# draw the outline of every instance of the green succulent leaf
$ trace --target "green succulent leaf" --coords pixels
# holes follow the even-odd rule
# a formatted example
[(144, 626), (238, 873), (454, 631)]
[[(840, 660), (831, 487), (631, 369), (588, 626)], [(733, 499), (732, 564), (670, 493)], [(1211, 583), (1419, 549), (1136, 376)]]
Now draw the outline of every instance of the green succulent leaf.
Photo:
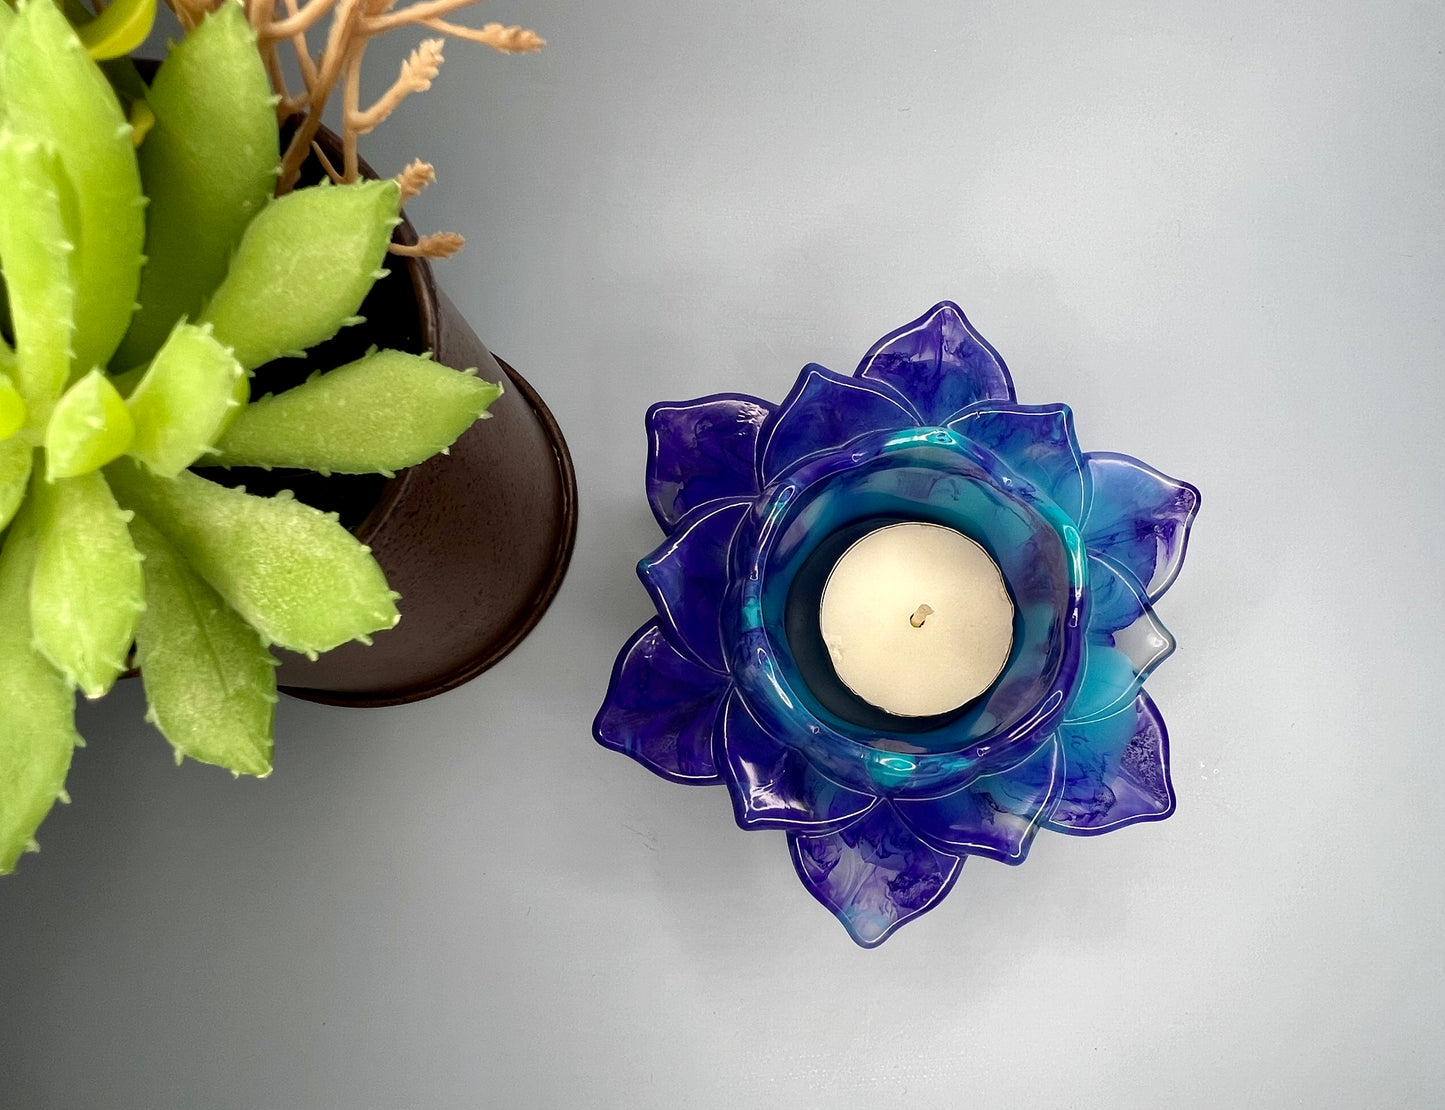
[(138, 311), (113, 363), (121, 369), (142, 364), (159, 348), (177, 319), (197, 317), (205, 300), (226, 276), (228, 264), (248, 224), (264, 207), (273, 190), (279, 166), (277, 123), (270, 83), (255, 42), (256, 36), (239, 3), (227, 1), (173, 48), (156, 75), (145, 102), (155, 119), (138, 155), (144, 188), (150, 200), (145, 251), (148, 260), (141, 278)]
[(285, 354), (300, 352), (331, 337), (344, 324), (357, 320), (355, 314), (381, 269), (392, 229), (398, 221), (399, 188), (393, 180), (304, 188), (271, 201), (247, 228), (225, 277), (199, 319), (213, 324), (218, 338), (234, 347), (238, 360), (248, 370)]
[(24, 400), (8, 373), (0, 369), (0, 441), (6, 440), (18, 432), (24, 427), (26, 419), (26, 409)]
[(152, 523), (191, 565), (267, 642), (314, 655), (351, 640), (369, 641), (369, 633), (392, 627), (399, 619), (394, 596), (372, 554), (338, 523), (334, 514), (324, 514), (285, 495), (266, 499), (212, 483), (188, 471), (172, 479), (155, 477), (124, 458), (107, 469), (121, 501)]
[(63, 215), (57, 174), (62, 173), (53, 149), (5, 130), (0, 133), (0, 179), (5, 189), (4, 203), (0, 203), (0, 259), (15, 340), (14, 382), (25, 402), (32, 429), (42, 429), (69, 376), (74, 325), (74, 295), (69, 262), (72, 246)]
[[(111, 86), (52, 0), (31, 0), (19, 14), (3, 44), (4, 91), (7, 125), (25, 137), (52, 145), (73, 188), (65, 198), (73, 208), (71, 273), (74, 281), (75, 363), (82, 372), (106, 364), (127, 328), (135, 303), (144, 237), (143, 198), (131, 131)], [(7, 209), (15, 198), (13, 194), (6, 197)]]
[(74, 693), (62, 677), (32, 649), (28, 597), (36, 553), (36, 535), (27, 511), (6, 533), (0, 553), (0, 692), (0, 822), (0, 874), (12, 873), (20, 855), (33, 843), (35, 831), (61, 795), (73, 752), (80, 739), (74, 728)]
[(75, 477), (93, 472), (123, 454), (130, 446), (135, 434), (135, 427), (126, 402), (101, 370), (93, 369), (67, 390), (56, 405), (45, 430), (46, 474), (51, 480)]
[(25, 497), (33, 464), (34, 451), (28, 442), (19, 437), (13, 437), (0, 443), (0, 530), (4, 529), (12, 520)]
[(419, 463), (446, 449), (490, 407), (502, 387), (419, 356), (386, 349), (315, 377), (292, 389), (260, 399), (242, 410), (218, 442), (220, 464), (299, 468), (338, 473), (387, 473)]
[(65, 678), (91, 699), (102, 696), (124, 670), (139, 612), (145, 607), (140, 559), (127, 527), (131, 514), (120, 510), (103, 476), (97, 471), (77, 477), (31, 482), (40, 539), (30, 597), (30, 614), (36, 647)]
[(136, 432), (128, 452), (163, 477), (174, 477), (189, 467), (208, 449), (249, 396), (249, 380), (229, 348), (217, 341), (209, 328), (182, 323), (175, 327), (126, 401)]
[(132, 533), (142, 554), (147, 606), (136, 627), (136, 654), (150, 708), (149, 716), (175, 749), (178, 757), (185, 756), (235, 772), (265, 777), (271, 771), (274, 707), (277, 700), (275, 661), (257, 634), (208, 584), (198, 577), (160, 533), (139, 516), (131, 522)]
[(156, 0), (115, 0), (98, 15), (77, 28), (78, 36), (92, 58), (98, 61), (121, 57), (140, 47), (149, 34), (156, 16)]

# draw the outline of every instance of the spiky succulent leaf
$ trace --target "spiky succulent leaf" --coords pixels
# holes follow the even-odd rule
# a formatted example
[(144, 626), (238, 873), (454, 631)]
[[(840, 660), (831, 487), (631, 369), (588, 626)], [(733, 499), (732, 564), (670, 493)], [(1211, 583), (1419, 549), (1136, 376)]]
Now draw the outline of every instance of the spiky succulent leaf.
[(128, 452), (163, 477), (173, 477), (190, 466), (214, 443), (229, 419), (249, 397), (248, 379), (230, 349), (219, 342), (208, 327), (182, 323), (175, 327), (126, 401), (136, 430)]
[(44, 438), (47, 477), (54, 479), (75, 477), (93, 472), (122, 454), (130, 447), (135, 431), (131, 415), (125, 401), (101, 370), (93, 369), (68, 389), (58, 401), (47, 424)]
[(106, 364), (127, 328), (135, 302), (144, 236), (143, 199), (131, 131), (112, 88), (52, 0), (31, 0), (19, 14), (3, 44), (4, 90), (8, 126), (26, 137), (52, 144), (72, 188), (65, 199), (73, 209), (74, 253), (70, 261), (75, 291), (75, 364), (81, 372)]
[(78, 27), (78, 35), (90, 56), (97, 61), (121, 57), (138, 48), (147, 38), (154, 23), (156, 12), (156, 0), (113, 0), (99, 15)]
[(5, 80), (4, 69), (4, 43), (17, 17), (13, 8), (9, 6), (8, 2), (0, 2), (0, 8), (4, 9), (0, 14), (0, 124), (4, 121), (6, 114)]
[(138, 155), (146, 194), (150, 199), (145, 250), (148, 260), (141, 279), (138, 311), (113, 363), (122, 370), (141, 364), (153, 355), (181, 316), (196, 318), (203, 304), (225, 277), (229, 262), (247, 226), (270, 198), (279, 166), (277, 123), (270, 83), (255, 43), (256, 36), (239, 3), (229, 0), (176, 45), (159, 68), (146, 101), (155, 119)]
[(22, 437), (13, 437), (0, 443), (0, 531), (11, 522), (26, 494), (32, 467), (34, 451)]
[(20, 855), (32, 843), (36, 830), (62, 792), (74, 748), (80, 741), (73, 724), (74, 696), (66, 681), (32, 649), (28, 597), (36, 552), (36, 535), (26, 513), (6, 532), (0, 552), (0, 707), (0, 855), (0, 875), (12, 872)]
[(124, 458), (107, 468), (121, 501), (152, 523), (192, 566), (267, 642), (312, 655), (394, 625), (399, 618), (392, 592), (371, 553), (338, 523), (334, 514), (324, 514), (285, 495), (266, 499), (212, 483), (188, 471), (168, 480), (150, 474)]
[(153, 721), (179, 754), (243, 774), (262, 776), (270, 774), (276, 694), (275, 661), (254, 630), (195, 573), (158, 531), (138, 515), (132, 522), (132, 533), (142, 554), (147, 606), (136, 627), (136, 653)]
[(355, 314), (379, 274), (392, 230), (398, 222), (399, 188), (393, 180), (307, 187), (271, 201), (247, 227), (224, 279), (199, 319), (213, 324), (218, 338), (233, 347), (240, 363), (248, 370), (285, 354), (300, 352), (331, 337), (341, 326), (356, 319)]
[(131, 514), (119, 508), (103, 476), (97, 471), (77, 477), (31, 482), (39, 540), (30, 598), (30, 614), (36, 647), (68, 680), (90, 698), (101, 697), (124, 670), (144, 596), (140, 559), (127, 528)]
[[(24, 427), (26, 419), (26, 408), (22, 397), (10, 376), (5, 370), (0, 370), (0, 442), (14, 435)], [(13, 368), (13, 362), (0, 357), (0, 363)]]
[(255, 401), (240, 412), (217, 444), (222, 465), (271, 466), (343, 473), (390, 472), (419, 463), (448, 448), (500, 396), (502, 387), (422, 357), (385, 349), (317, 376), (290, 390)]
[(65, 385), (70, 372), (75, 305), (70, 265), (72, 246), (62, 212), (59, 177), (63, 173), (53, 149), (4, 129), (0, 134), (0, 182), (4, 182), (4, 202), (0, 204), (0, 260), (15, 341), (14, 382), (25, 402), (30, 425), (38, 434)]

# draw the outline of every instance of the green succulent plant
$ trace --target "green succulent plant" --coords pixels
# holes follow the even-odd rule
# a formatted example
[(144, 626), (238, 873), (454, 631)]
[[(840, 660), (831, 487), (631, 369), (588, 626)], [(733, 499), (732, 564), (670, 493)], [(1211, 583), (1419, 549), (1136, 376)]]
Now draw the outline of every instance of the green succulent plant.
[[(280, 157), (275, 102), (251, 29), (238, 3), (226, 3), (171, 49), (142, 100), (120, 97), (96, 61), (143, 39), (154, 4), (117, 0), (110, 26), (79, 36), (52, 0), (30, 0), (15, 10), (0, 1), (0, 247), (8, 341), (0, 342), (0, 821), (0, 873), (11, 871), (63, 789), (77, 735), (73, 721), (75, 691), (100, 698), (135, 660), (154, 721), (177, 755), (256, 776), (271, 771), (276, 683), (271, 645), (314, 655), (395, 625), (397, 599), (370, 553), (337, 520), (288, 496), (260, 497), (215, 483), (188, 469), (197, 463), (389, 474), (444, 450), (488, 409), (501, 388), (412, 354), (381, 349), (274, 396), (249, 400), (250, 371), (279, 356), (298, 356), (351, 323), (382, 267), (401, 198), (392, 180), (307, 187), (272, 199)], [(138, 144), (136, 120), (154, 123)]]

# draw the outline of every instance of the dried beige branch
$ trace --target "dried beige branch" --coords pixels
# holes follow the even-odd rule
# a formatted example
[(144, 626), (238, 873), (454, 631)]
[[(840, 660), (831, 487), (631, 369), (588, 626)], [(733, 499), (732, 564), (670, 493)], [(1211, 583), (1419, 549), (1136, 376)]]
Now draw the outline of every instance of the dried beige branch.
[(532, 31), (518, 26), (507, 26), (497, 23), (489, 23), (478, 29), (455, 24), (438, 18), (424, 20), (425, 25), (431, 29), (489, 47), (501, 53), (510, 54), (532, 53), (540, 51), (546, 41)]
[[(367, 47), (374, 36), (404, 26), (426, 27), (507, 54), (539, 51), (545, 40), (524, 27), (488, 23), (478, 29), (452, 23), (440, 17), (471, 6), (480, 0), (416, 0), (398, 8), (399, 0), (242, 0), (249, 21), (257, 29), (258, 48), (278, 97), (278, 113), (297, 122), (283, 155), (277, 195), (294, 189), (307, 156), (313, 154), (331, 181), (350, 182), (359, 176), (358, 138), (383, 122), (408, 95), (428, 89), (443, 63), (443, 39), (427, 39), (403, 62), (397, 80), (365, 110), (360, 103), (363, 64)], [(315, 141), (325, 109), (339, 85), (342, 98), (342, 157), (339, 169)], [(414, 246), (392, 246), (395, 253), (432, 259), (449, 257), (462, 248), (462, 236), (450, 232), (423, 236)], [(436, 179), (432, 165), (415, 159), (396, 178), (405, 202)], [(188, 30), (227, 0), (166, 0)], [(285, 41), (293, 49), (304, 89), (289, 90), (277, 47)], [(306, 36), (329, 20), (326, 40), (319, 53), (314, 53)]]
[(345, 129), (358, 135), (368, 133), (388, 117), (406, 96), (429, 89), (444, 60), (442, 50), (444, 44), (442, 39), (424, 40), (401, 65), (398, 79), (370, 108), (361, 112), (349, 103), (345, 116)]
[(267, 33), (274, 15), (274, 0), (253, 0), (248, 9), (248, 15), (258, 34), (257, 46), (274, 90), (280, 98), (275, 109), (282, 120), (290, 114), (285, 108), (292, 99), (284, 74), (280, 59), (276, 51), (274, 40), (268, 38)]
[(341, 173), (337, 171), (318, 143), (313, 141), (311, 145), (312, 152), (328, 177), (335, 184), (344, 184), (345, 180)]
[(401, 202), (403, 203), (415, 196), (436, 180), (434, 165), (418, 160), (413, 160), (397, 175), (396, 180), (400, 188)]
[(464, 237), (454, 232), (438, 232), (422, 236), (415, 245), (407, 245), (392, 243), (389, 248), (392, 254), (410, 257), (419, 257), (431, 260), (437, 260), (451, 257), (460, 252), (465, 242)]
[(479, 0), (422, 0), (399, 10), (371, 16), (365, 21), (365, 29), (368, 34), (378, 34), (404, 25), (422, 23), (426, 20), (444, 15), (475, 4)]
[(301, 167), (319, 128), (326, 103), (343, 69), (359, 10), (358, 0), (340, 0), (336, 15), (329, 30), (328, 40), (318, 65), (317, 83), (310, 96), (309, 109), (303, 117), (282, 159), (281, 174), (278, 182), (277, 195), (289, 192), (298, 180)]
[[(296, 54), (298, 65), (309, 97), (315, 86), (318, 71), (312, 57), (306, 35), (306, 30), (291, 34), (290, 41)], [(297, 0), (283, 0), (289, 17), (295, 17), (299, 12)], [(293, 110), (299, 110), (300, 102), (306, 98), (295, 98), (297, 103)]]
[(350, 124), (359, 110), (361, 66), (367, 43), (366, 37), (361, 35), (347, 56), (342, 105), (343, 175), (345, 181), (355, 181), (359, 171), (359, 158), (357, 148), (358, 130)]
[[(298, 8), (293, 0), (289, 0), (287, 17), (278, 21), (267, 20), (264, 26), (257, 24), (253, 15), (252, 20), (263, 41), (268, 40), (289, 39), (298, 34), (303, 34), (314, 26), (335, 7), (337, 0), (309, 0)], [(263, 0), (262, 7), (266, 6)]]

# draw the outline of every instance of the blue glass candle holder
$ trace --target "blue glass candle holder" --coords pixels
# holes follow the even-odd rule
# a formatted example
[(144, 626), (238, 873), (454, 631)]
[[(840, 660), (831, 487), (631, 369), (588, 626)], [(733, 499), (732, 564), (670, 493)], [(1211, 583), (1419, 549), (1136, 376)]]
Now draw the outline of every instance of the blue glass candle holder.
[[(878, 341), (849, 378), (809, 364), (780, 405), (733, 393), (653, 406), (648, 413), (647, 496), (667, 539), (637, 567), (658, 611), (622, 648), (593, 730), (598, 740), (675, 783), (727, 786), (740, 828), (785, 830), (801, 882), (867, 948), (943, 899), (970, 855), (1021, 864), (1039, 828), (1087, 836), (1169, 816), (1174, 808), (1165, 725), (1142, 683), (1175, 646), (1152, 606), (1178, 575), (1200, 498), (1196, 489), (1123, 454), (1080, 452), (1067, 405), (1020, 406), (1004, 362), (953, 303), (945, 302)], [(818, 600), (829, 571), (849, 544), (878, 527), (910, 520), (947, 526), (980, 544), (998, 567), (1014, 607), (1013, 639), (1002, 671), (986, 692), (952, 712), (925, 717), (895, 716), (863, 701), (837, 679), (818, 629)]]

